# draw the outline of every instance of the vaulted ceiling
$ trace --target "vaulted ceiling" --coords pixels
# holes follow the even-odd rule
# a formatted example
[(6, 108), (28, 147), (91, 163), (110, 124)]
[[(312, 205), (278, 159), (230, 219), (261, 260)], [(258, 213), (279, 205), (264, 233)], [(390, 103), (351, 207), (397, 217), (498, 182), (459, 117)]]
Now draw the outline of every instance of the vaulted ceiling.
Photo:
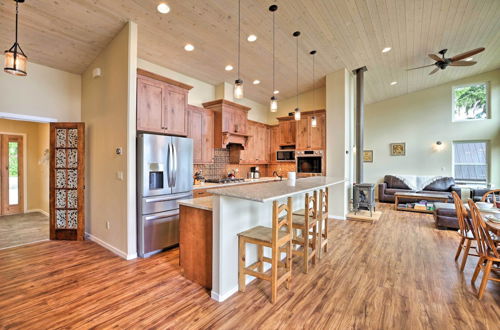
[[(275, 2), (279, 7), (276, 15), (277, 33), (277, 88), (281, 99), (294, 96), (296, 87), (296, 58), (295, 41), (291, 34), (297, 30), (301, 30), (299, 58), (299, 88), (301, 92), (312, 89), (312, 59), (308, 51), (316, 49), (317, 86), (324, 84), (324, 75), (345, 67), (350, 70), (367, 65), (366, 84), (366, 104), (433, 86), (500, 67), (500, 0), (492, 0), (242, 0), (242, 44), (241, 73), (246, 85), (245, 96), (261, 103), (268, 103), (272, 88), (272, 17), (267, 7)], [(229, 63), (236, 67), (237, 31), (237, 0), (164, 0), (171, 6), (170, 14), (162, 15), (155, 10), (159, 0), (28, 0), (20, 6), (20, 42), (30, 61), (71, 72), (81, 73), (130, 19), (139, 25), (139, 57), (212, 84), (236, 80), (236, 70), (227, 73), (223, 68)], [(486, 51), (474, 57), (478, 64), (470, 67), (450, 67), (429, 77), (430, 68), (406, 72), (407, 68), (434, 63), (426, 55), (447, 47), (450, 56), (479, 47), (486, 47)], [(13, 42), (15, 5), (13, 0), (1, 0), (0, 5), (0, 45), (7, 50)], [(186, 43), (194, 44), (196, 50), (188, 53), (183, 48)], [(245, 38), (250, 34), (258, 35), (257, 42), (250, 43)], [(390, 52), (382, 53), (383, 47), (393, 47)], [(261, 85), (252, 85), (253, 79), (261, 80)], [(399, 83), (391, 86), (392, 80)]]

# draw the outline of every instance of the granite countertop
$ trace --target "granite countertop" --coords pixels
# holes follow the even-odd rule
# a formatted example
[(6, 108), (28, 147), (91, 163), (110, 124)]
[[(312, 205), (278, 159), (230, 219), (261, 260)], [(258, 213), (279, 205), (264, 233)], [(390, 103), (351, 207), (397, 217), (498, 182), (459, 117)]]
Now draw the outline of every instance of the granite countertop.
[(232, 183), (209, 183), (199, 184), (193, 185), (193, 190), (202, 189), (209, 189), (221, 187), (226, 187), (230, 186), (247, 184), (254, 183), (264, 182), (275, 181), (279, 181), (279, 178), (275, 177), (261, 177), (263, 178), (255, 179), (246, 179), (243, 181), (236, 182)]
[(192, 199), (179, 200), (177, 203), (180, 205), (211, 211), (212, 211), (212, 201), (213, 197), (211, 196), (206, 196), (208, 197), (204, 197)]
[(290, 186), (287, 180), (275, 182), (270, 182), (258, 185), (240, 186), (227, 187), (210, 190), (211, 194), (231, 197), (261, 202), (267, 202), (299, 194), (337, 184), (345, 182), (345, 179), (340, 177), (333, 177), (315, 176), (317, 177), (301, 178), (296, 180), (295, 186)]

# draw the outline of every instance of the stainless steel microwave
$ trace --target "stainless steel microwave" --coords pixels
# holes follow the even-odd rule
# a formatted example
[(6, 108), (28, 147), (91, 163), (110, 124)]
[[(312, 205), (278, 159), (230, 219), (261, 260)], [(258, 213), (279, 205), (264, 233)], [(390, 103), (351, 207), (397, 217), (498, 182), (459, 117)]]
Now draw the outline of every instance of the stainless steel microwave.
[(276, 159), (278, 161), (295, 161), (295, 151), (293, 150), (279, 150), (278, 152), (277, 150)]

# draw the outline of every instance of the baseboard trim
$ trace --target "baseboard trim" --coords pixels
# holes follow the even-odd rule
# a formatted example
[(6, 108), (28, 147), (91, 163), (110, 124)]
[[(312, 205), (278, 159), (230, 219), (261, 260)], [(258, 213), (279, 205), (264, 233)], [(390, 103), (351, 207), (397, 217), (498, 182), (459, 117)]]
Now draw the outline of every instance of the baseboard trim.
[(136, 259), (137, 257), (137, 253), (132, 254), (128, 254), (125, 252), (117, 248), (97, 237), (89, 233), (85, 233), (86, 238), (94, 242), (107, 249), (124, 259), (129, 260)]
[(335, 220), (346, 220), (348, 219), (344, 216), (345, 217), (339, 216), (330, 216), (327, 218)]
[(45, 210), (37, 209), (32, 209), (28, 210), (24, 213), (34, 213), (38, 212), (41, 213), (46, 216), (49, 217), (49, 213), (44, 211)]
[[(239, 291), (239, 287), (237, 286), (236, 286), (222, 295), (220, 295), (217, 293), (213, 291), (211, 291), (211, 298), (216, 301), (218, 302), (222, 302), (224, 301)], [(247, 276), (246, 283), (246, 285), (248, 285), (256, 279), (256, 277), (251, 276)]]

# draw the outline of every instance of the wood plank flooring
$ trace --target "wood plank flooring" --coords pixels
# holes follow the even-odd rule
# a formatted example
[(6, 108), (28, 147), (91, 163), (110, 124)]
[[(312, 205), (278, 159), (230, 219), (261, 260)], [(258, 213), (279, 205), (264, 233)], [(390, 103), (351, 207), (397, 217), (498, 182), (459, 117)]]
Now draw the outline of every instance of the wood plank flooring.
[(49, 239), (49, 221), (48, 217), (39, 212), (30, 213), (4, 216), (0, 216), (0, 249)]
[(482, 301), (476, 299), (476, 289), (469, 285), (476, 259), (471, 256), (464, 274), (460, 273), (453, 259), (458, 243), (456, 232), (436, 230), (431, 215), (392, 211), (389, 206), (381, 205), (382, 217), (376, 224), (346, 221), (331, 221), (330, 248), (327, 256), (306, 275), (296, 262), (291, 290), (281, 289), (277, 303), (273, 306), (269, 301), (270, 287), (267, 282), (255, 282), (249, 285), (246, 293), (237, 293), (222, 304), (211, 300), (204, 289), (182, 277), (179, 270), (177, 249), (146, 259), (127, 261), (91, 242), (46, 242), (0, 251), (0, 327), (9, 328), (146, 328), (156, 327), (160, 328), (285, 329), (308, 328), (331, 329), (498, 329), (500, 322), (500, 284), (489, 283)]

